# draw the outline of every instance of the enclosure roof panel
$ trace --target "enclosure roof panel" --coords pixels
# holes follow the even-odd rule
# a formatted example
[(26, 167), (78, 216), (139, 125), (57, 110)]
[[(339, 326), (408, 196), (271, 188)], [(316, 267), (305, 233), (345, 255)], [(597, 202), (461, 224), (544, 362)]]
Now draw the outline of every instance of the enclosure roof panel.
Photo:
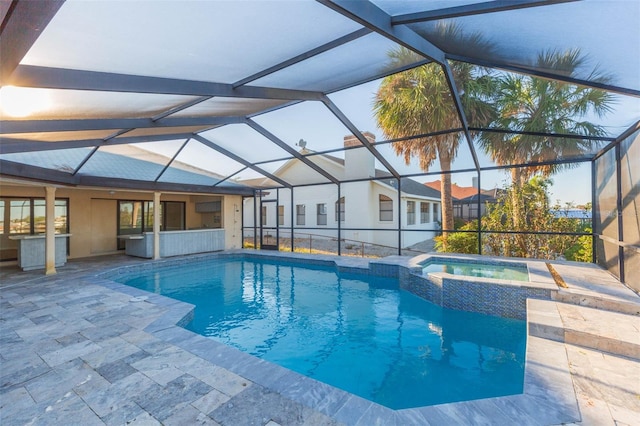
[[(345, 137), (354, 138), (375, 160), (375, 167), (409, 192), (404, 180), (423, 172), (433, 174), (441, 172), (437, 161), (425, 170), (399, 156), (396, 144), (418, 139), (432, 144), (448, 133), (458, 142), (452, 171), (476, 172), (496, 165), (478, 137), (485, 131), (500, 132), (527, 140), (550, 140), (544, 155), (534, 159), (539, 163), (587, 161), (640, 121), (640, 2), (620, 0), (520, 0), (516, 1), (440, 0), (405, 2), (391, 0), (203, 1), (185, 2), (51, 0), (46, 2), (15, 0), (0, 8), (0, 152), (3, 177), (39, 180), (53, 169), (47, 180), (64, 184), (121, 185), (148, 189), (179, 186), (186, 192), (242, 188), (237, 182), (259, 186), (293, 187), (311, 182), (339, 184), (345, 177), (335, 176), (300, 153), (305, 148), (339, 159), (345, 157)], [(581, 135), (581, 125), (575, 126), (575, 134), (558, 134), (551, 124), (535, 130), (493, 122), (489, 128), (468, 105), (459, 69), (472, 66), (472, 75), (521, 76), (559, 83), (551, 89), (597, 90), (610, 102), (606, 110), (576, 118), (597, 125), (597, 137), (582, 144), (590, 149), (575, 152), (553, 145)], [(402, 138), (385, 134), (376, 118), (376, 97), (384, 83), (424, 67), (436, 71), (444, 84), (431, 103), (444, 102), (451, 118), (432, 128), (412, 128)], [(172, 147), (164, 162), (156, 162), (156, 151), (141, 156), (124, 154), (125, 146), (154, 147), (163, 152), (165, 143)], [(274, 174), (288, 161), (309, 172), (297, 181), (294, 172), (283, 179)]]

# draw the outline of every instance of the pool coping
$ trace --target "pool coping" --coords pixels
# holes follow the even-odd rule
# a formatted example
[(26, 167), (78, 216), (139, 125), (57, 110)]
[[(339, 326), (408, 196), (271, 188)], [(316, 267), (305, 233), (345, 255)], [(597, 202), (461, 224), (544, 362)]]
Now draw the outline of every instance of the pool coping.
[(96, 274), (97, 284), (166, 309), (164, 314), (146, 327), (144, 331), (194, 354), (217, 366), (224, 368), (257, 384), (347, 424), (398, 424), (488, 423), (557, 424), (581, 421), (566, 351), (562, 343), (540, 332), (539, 327), (532, 318), (543, 316), (551, 323), (562, 324), (558, 310), (530, 306), (527, 315), (527, 341), (523, 393), (514, 395), (395, 410), (245, 353), (237, 349), (182, 328), (192, 318), (194, 306), (190, 304), (115, 282), (108, 278), (115, 273), (130, 272), (132, 268), (153, 268), (211, 258), (238, 256), (295, 259), (315, 264), (334, 263), (340, 272), (370, 273), (371, 264), (393, 265), (411, 269), (420, 260), (399, 256), (377, 259), (350, 258), (327, 255), (308, 255), (296, 253), (266, 253), (249, 250), (234, 250), (177, 259), (164, 259), (139, 265), (113, 268)]

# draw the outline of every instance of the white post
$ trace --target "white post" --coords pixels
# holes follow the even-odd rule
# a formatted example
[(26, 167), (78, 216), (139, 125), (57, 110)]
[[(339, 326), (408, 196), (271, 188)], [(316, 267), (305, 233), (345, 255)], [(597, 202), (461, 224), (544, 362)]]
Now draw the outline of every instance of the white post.
[(45, 202), (45, 275), (51, 275), (57, 273), (55, 266), (55, 194), (56, 188), (47, 186), (45, 189), (46, 193)]
[(153, 209), (153, 237), (154, 235), (153, 244), (154, 249), (153, 252), (153, 259), (160, 259), (160, 203), (160, 192), (154, 192)]

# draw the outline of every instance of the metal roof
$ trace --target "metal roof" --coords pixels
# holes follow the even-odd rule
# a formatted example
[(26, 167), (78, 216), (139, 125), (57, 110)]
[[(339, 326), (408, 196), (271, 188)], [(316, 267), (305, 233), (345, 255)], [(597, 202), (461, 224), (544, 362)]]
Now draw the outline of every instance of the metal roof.
[[(294, 158), (307, 165), (319, 184), (340, 182), (297, 151), (297, 142), (303, 137), (315, 152), (342, 156), (342, 136), (351, 132), (376, 157), (376, 166), (396, 178), (414, 176), (417, 170), (403, 164), (390, 148), (392, 141), (369, 142), (362, 132), (372, 130), (372, 97), (382, 77), (433, 61), (442, 65), (461, 126), (443, 131), (458, 132), (463, 141), (452, 170), (478, 171), (497, 167), (482, 155), (472, 133), (480, 129), (465, 115), (451, 71), (451, 61), (461, 61), (510, 73), (520, 73), (603, 89), (615, 95), (614, 111), (604, 117), (590, 118), (607, 127), (609, 135), (599, 138), (592, 152), (573, 157), (544, 159), (548, 161), (587, 161), (630, 128), (637, 130), (640, 113), (640, 2), (635, 0), (588, 0), (436, 1), (344, 0), (163, 2), (55, 0), (42, 1), (17, 0), (0, 2), (0, 85), (0, 174), (6, 177), (48, 180), (56, 183), (201, 192), (247, 193), (237, 182), (266, 177), (280, 187), (296, 187), (296, 182), (284, 181), (271, 174), (286, 161)], [(539, 65), (540, 52), (578, 50), (588, 60), (573, 74)], [(117, 147), (133, 145), (165, 160), (153, 167), (131, 167), (131, 158)], [(389, 52), (405, 47), (420, 55), (406, 63), (390, 65)], [(462, 28), (460, 37), (444, 37), (440, 29), (444, 23)], [(201, 177), (173, 168), (174, 163), (188, 164), (202, 172)], [(475, 35), (486, 41), (482, 49), (468, 42)]]

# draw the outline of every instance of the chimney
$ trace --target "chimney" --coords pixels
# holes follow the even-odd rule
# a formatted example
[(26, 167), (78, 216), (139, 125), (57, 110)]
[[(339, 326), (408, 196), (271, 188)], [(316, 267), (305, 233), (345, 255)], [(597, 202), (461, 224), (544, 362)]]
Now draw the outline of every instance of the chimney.
[(477, 190), (478, 186), (478, 178), (479, 177), (476, 176), (472, 177), (472, 187), (476, 188)]
[[(359, 147), (345, 150), (345, 176), (349, 179), (355, 179), (373, 177), (375, 176), (375, 158), (368, 148), (364, 147), (358, 138), (353, 135), (348, 135), (344, 137), (344, 148), (355, 147)], [(373, 144), (375, 141), (375, 136), (369, 132), (361, 132), (369, 142)]]

